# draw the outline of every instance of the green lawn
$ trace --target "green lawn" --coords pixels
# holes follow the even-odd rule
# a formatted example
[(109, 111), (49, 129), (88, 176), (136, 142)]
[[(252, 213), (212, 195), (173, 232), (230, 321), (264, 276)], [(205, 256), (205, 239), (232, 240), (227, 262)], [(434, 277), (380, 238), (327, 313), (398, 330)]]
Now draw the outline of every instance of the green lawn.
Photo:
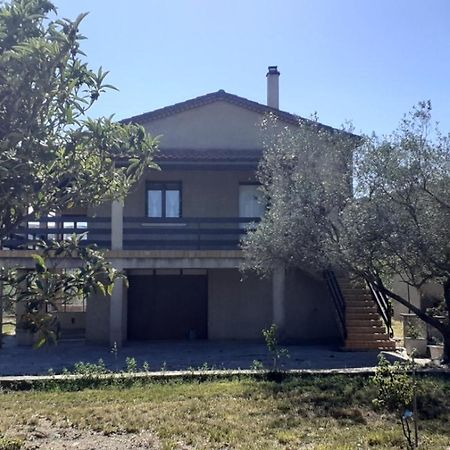
[[(4, 392), (1, 396), (2, 413), (0, 417), (0, 431), (10, 437), (19, 437), (25, 441), (32, 439), (43, 446), (34, 448), (67, 448), (47, 445), (51, 430), (59, 436), (70, 436), (71, 443), (80, 440), (80, 448), (92, 448), (81, 446), (83, 440), (99, 439), (95, 448), (110, 448), (101, 446), (101, 439), (147, 439), (155, 448), (172, 449), (348, 449), (405, 448), (400, 426), (396, 417), (373, 410), (372, 402), (374, 390), (365, 377), (328, 376), (299, 378), (281, 383), (251, 380), (157, 383), (127, 388), (86, 389), (78, 392), (56, 391)], [(447, 400), (450, 396), (450, 380), (428, 379), (423, 384), (425, 391), (419, 398), (419, 407), (421, 411), (420, 434), (423, 449), (450, 449), (450, 407)]]

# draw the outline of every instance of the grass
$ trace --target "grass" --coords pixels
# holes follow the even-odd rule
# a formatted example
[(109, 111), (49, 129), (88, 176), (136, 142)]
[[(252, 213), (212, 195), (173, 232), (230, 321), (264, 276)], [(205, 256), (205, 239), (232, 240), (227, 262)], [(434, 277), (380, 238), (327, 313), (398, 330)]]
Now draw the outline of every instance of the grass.
[(15, 316), (3, 316), (2, 333), (6, 335), (13, 335), (15, 334), (16, 320)]
[[(56, 429), (94, 430), (105, 435), (117, 433), (133, 434), (148, 430), (156, 437), (163, 449), (187, 448), (204, 449), (352, 449), (405, 448), (399, 423), (395, 416), (374, 410), (371, 401), (374, 397), (374, 388), (365, 377), (318, 376), (288, 379), (280, 383), (250, 379), (223, 381), (155, 383), (127, 388), (86, 389), (78, 392), (54, 391), (2, 392), (0, 399), (3, 408), (0, 420), (0, 433), (26, 440), (43, 420)], [(443, 449), (449, 446), (450, 408), (447, 401), (450, 395), (450, 380), (428, 378), (422, 382), (425, 391), (418, 400), (421, 413), (420, 432), (423, 449)]]

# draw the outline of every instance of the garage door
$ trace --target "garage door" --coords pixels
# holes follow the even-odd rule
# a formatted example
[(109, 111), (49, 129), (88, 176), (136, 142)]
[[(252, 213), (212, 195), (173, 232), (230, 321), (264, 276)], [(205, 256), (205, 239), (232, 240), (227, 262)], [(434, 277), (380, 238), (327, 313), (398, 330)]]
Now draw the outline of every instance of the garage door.
[(165, 339), (207, 339), (207, 275), (130, 275), (129, 279), (128, 302), (128, 339), (134, 340)]

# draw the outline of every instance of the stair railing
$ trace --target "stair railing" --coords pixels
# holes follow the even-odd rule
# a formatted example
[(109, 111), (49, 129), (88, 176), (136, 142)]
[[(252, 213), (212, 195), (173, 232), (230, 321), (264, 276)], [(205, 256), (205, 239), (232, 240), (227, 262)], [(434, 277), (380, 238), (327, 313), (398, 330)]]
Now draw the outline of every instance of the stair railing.
[(391, 304), (387, 296), (373, 283), (367, 282), (369, 288), (372, 296), (377, 306), (378, 311), (380, 314), (385, 325), (390, 338), (394, 336), (392, 325), (392, 309)]
[(345, 306), (345, 301), (335, 274), (332, 270), (327, 270), (322, 273), (327, 284), (328, 289), (332, 298), (336, 311), (338, 319), (338, 323), (340, 330), (342, 336), (344, 341), (347, 337), (346, 319)]

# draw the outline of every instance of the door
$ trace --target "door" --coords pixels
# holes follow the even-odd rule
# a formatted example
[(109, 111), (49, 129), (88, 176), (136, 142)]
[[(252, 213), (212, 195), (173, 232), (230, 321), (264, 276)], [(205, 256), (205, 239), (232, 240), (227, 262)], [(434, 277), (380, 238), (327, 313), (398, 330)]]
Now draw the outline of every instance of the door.
[(207, 275), (137, 275), (129, 277), (128, 306), (128, 338), (140, 340), (207, 339)]

